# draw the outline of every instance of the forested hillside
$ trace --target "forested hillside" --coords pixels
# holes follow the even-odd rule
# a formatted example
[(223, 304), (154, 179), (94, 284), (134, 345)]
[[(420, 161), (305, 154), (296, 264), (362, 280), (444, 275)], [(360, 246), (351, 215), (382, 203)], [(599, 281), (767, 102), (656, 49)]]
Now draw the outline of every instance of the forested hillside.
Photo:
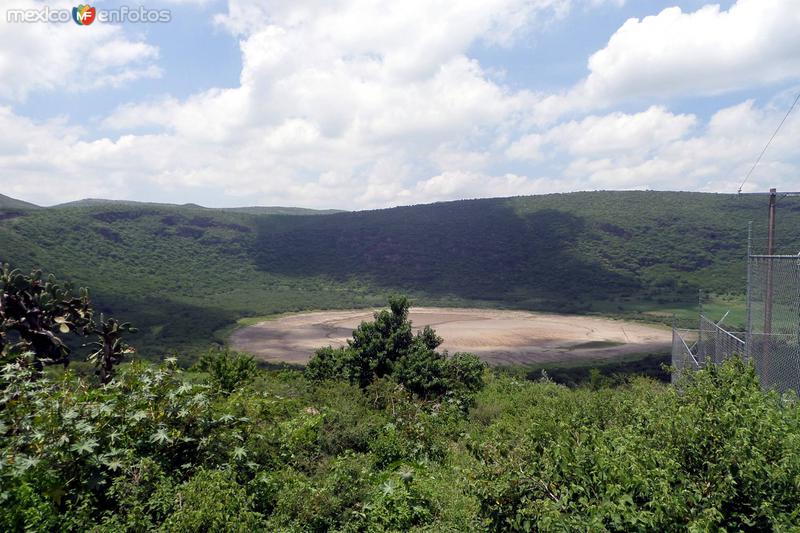
[[(240, 317), (317, 308), (349, 307), (381, 304), (388, 292), (405, 291), (419, 304), (450, 304), (631, 315), (644, 312), (693, 306), (699, 287), (720, 294), (744, 292), (747, 220), (755, 220), (755, 235), (762, 236), (766, 210), (765, 197), (669, 192), (593, 192), (450, 202), (371, 211), (289, 216), (185, 206), (92, 201), (52, 208), (35, 208), (3, 200), (0, 204), (0, 259), (22, 269), (37, 265), (79, 285), (89, 285), (100, 307), (136, 324), (141, 332), (131, 341), (149, 355), (203, 345), (214, 339), (214, 332), (232, 324)], [(800, 201), (788, 197), (780, 202), (778, 234), (781, 250), (800, 250), (795, 228), (800, 227)]]

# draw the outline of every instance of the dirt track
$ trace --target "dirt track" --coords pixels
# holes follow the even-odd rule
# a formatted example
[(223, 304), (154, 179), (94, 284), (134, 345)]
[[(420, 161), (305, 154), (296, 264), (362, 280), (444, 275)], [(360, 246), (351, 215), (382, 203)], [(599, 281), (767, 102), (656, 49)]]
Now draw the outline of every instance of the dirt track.
[[(474, 353), (493, 365), (520, 364), (609, 358), (638, 353), (668, 351), (672, 339), (668, 329), (628, 322), (602, 318), (509, 311), (474, 309), (428, 308), (418, 307), (411, 310), (410, 317), (415, 327), (432, 326), (445, 341), (442, 348), (452, 352), (465, 351)], [(259, 323), (236, 331), (231, 338), (232, 347), (237, 350), (247, 352), (265, 360), (277, 362), (281, 361), (304, 364), (317, 348), (324, 346), (343, 346), (355, 327), (362, 321), (372, 319), (373, 309), (345, 311), (325, 311), (299, 314)]]

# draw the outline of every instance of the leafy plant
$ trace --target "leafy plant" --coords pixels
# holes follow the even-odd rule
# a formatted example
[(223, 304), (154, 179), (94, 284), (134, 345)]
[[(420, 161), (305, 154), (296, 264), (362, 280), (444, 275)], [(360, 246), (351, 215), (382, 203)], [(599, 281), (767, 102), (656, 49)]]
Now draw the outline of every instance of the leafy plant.
[(196, 366), (198, 370), (208, 373), (211, 381), (217, 388), (225, 393), (229, 394), (245, 383), (251, 381), (255, 376), (257, 369), (257, 364), (252, 356), (224, 349), (211, 349), (201, 357)]
[(795, 398), (785, 402), (774, 393), (763, 393), (752, 366), (735, 359), (690, 375), (678, 390), (641, 380), (619, 388), (594, 390), (590, 387), (573, 391), (549, 382), (509, 391), (501, 400), (503, 412), (475, 438), (481, 442), (471, 449), (480, 465), (472, 489), (479, 499), (486, 526), (495, 531), (571, 530), (650, 531), (705, 530), (783, 530), (797, 527), (800, 517), (796, 502), (800, 500), (800, 417)]
[(174, 512), (166, 519), (161, 528), (165, 532), (202, 531), (212, 533), (238, 532), (247, 533), (266, 530), (262, 515), (252, 510), (252, 498), (237, 482), (232, 472), (226, 471), (202, 470), (185, 483), (177, 488), (175, 495)]
[(247, 388), (221, 394), (198, 375), (181, 372), (171, 360), (160, 366), (139, 362), (124, 366), (110, 384), (94, 388), (72, 372), (31, 380), (34, 369), (15, 362), (2, 367), (0, 399), (0, 531), (78, 531), (93, 527), (116, 531), (177, 530), (357, 531), (573, 531), (794, 530), (800, 525), (800, 406), (794, 396), (762, 391), (752, 366), (733, 360), (687, 376), (678, 389), (641, 378), (613, 388), (568, 388), (549, 381), (532, 382), (484, 372), (468, 416), (453, 401), (426, 401), (411, 396), (387, 375), (364, 388), (342, 380), (314, 386), (297, 371), (257, 371)]

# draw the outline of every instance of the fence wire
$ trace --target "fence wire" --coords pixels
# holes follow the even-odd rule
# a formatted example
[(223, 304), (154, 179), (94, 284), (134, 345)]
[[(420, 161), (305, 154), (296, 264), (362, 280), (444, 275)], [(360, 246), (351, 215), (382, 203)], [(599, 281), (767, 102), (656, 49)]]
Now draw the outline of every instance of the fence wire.
[(719, 325), (701, 314), (700, 319), (700, 326), (697, 350), (698, 359), (701, 364), (709, 363), (713, 363), (717, 364), (732, 356), (746, 356), (746, 341), (739, 337), (743, 334), (735, 334), (724, 329)]
[(747, 354), (753, 361), (763, 386), (783, 391), (788, 389), (800, 391), (800, 256), (782, 256), (750, 255), (748, 264), (749, 272)]
[(684, 372), (699, 370), (701, 366), (696, 355), (696, 347), (698, 334), (697, 330), (680, 329), (673, 327), (672, 332), (672, 344), (671, 363), (673, 368), (673, 372), (671, 377), (673, 385), (679, 381)]
[(728, 331), (719, 324), (701, 314), (698, 331), (673, 329), (672, 362), (674, 369), (673, 382), (677, 381), (682, 373), (701, 368), (709, 364), (717, 364), (733, 356), (746, 357), (753, 361), (762, 386), (783, 392), (789, 390), (800, 392), (800, 255), (752, 255), (748, 257), (747, 313), (747, 332), (741, 333)]

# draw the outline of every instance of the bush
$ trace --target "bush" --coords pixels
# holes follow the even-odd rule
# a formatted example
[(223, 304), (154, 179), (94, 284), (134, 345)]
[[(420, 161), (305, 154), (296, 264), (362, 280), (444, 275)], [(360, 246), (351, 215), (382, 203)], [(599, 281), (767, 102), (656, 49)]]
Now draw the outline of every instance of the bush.
[(473, 354), (460, 352), (444, 360), (444, 371), (450, 390), (459, 391), (470, 393), (475, 393), (481, 390), (484, 386), (484, 375), (487, 365)]
[(357, 381), (349, 376), (349, 370), (353, 366), (352, 362), (354, 355), (352, 349), (348, 348), (334, 348), (327, 346), (316, 350), (314, 354), (310, 359), (305, 369), (305, 376), (312, 381), (320, 381), (340, 379), (346, 379), (349, 381)]
[(473, 448), (474, 457), (482, 464), (472, 488), (481, 503), (481, 513), (492, 530), (511, 531), (550, 530), (670, 531), (677, 530), (783, 530), (800, 522), (800, 414), (794, 402), (784, 406), (775, 394), (762, 392), (752, 366), (735, 359), (688, 376), (680, 391), (640, 379), (617, 389), (571, 391), (548, 383), (512, 392), (513, 404), (478, 437), (481, 443)]
[[(46, 378), (30, 380), (31, 370), (17, 365), (6, 365), (2, 375), (6, 386), (0, 398), (0, 475), (0, 487), (14, 487), (10, 512), (20, 520), (32, 504), (25, 494), (30, 489), (43, 498), (39, 509), (46, 501), (52, 512), (73, 517), (78, 524), (96, 520), (108, 509), (130, 506), (122, 474), (141, 480), (159, 470), (168, 478), (179, 479), (204, 466), (238, 465), (246, 451), (241, 442), (253, 432), (251, 419), (230, 413), (233, 405), (214, 405), (207, 386), (187, 384), (174, 366), (152, 367), (135, 363), (121, 373), (117, 380), (102, 388), (87, 387), (85, 382), (67, 373), (56, 382)], [(247, 406), (239, 402), (235, 410), (240, 411)]]
[(472, 356), (440, 357), (443, 379), (457, 381), (475, 404), (466, 418), (454, 387), (433, 402), (414, 397), (389, 374), (363, 387), (342, 381), (312, 386), (300, 372), (264, 371), (246, 388), (223, 394), (181, 373), (172, 361), (158, 367), (141, 363), (129, 365), (110, 384), (94, 387), (71, 371), (30, 379), (36, 371), (18, 364), (5, 365), (0, 373), (0, 531), (102, 530), (107, 531), (406, 531), (673, 531), (682, 530), (791, 531), (800, 527), (800, 407), (795, 396), (762, 391), (752, 367), (736, 360), (689, 375), (677, 388), (638, 378), (613, 389), (569, 388), (547, 381), (530, 382), (487, 372)]
[(164, 532), (202, 532), (217, 533), (236, 532), (247, 533), (267, 530), (262, 517), (259, 513), (252, 511), (252, 499), (238, 483), (230, 471), (202, 470), (176, 490), (174, 503), (175, 511), (166, 519), (161, 528)]
[(364, 519), (367, 531), (404, 531), (427, 524), (433, 519), (433, 512), (430, 495), (426, 494), (414, 480), (415, 472), (407, 467), (384, 481), (376, 491), (370, 501), (365, 507)]
[(229, 394), (254, 378), (258, 370), (257, 364), (252, 356), (230, 351), (226, 349), (213, 349), (202, 356), (196, 366), (198, 370), (208, 373), (210, 381), (216, 388), (224, 393)]

